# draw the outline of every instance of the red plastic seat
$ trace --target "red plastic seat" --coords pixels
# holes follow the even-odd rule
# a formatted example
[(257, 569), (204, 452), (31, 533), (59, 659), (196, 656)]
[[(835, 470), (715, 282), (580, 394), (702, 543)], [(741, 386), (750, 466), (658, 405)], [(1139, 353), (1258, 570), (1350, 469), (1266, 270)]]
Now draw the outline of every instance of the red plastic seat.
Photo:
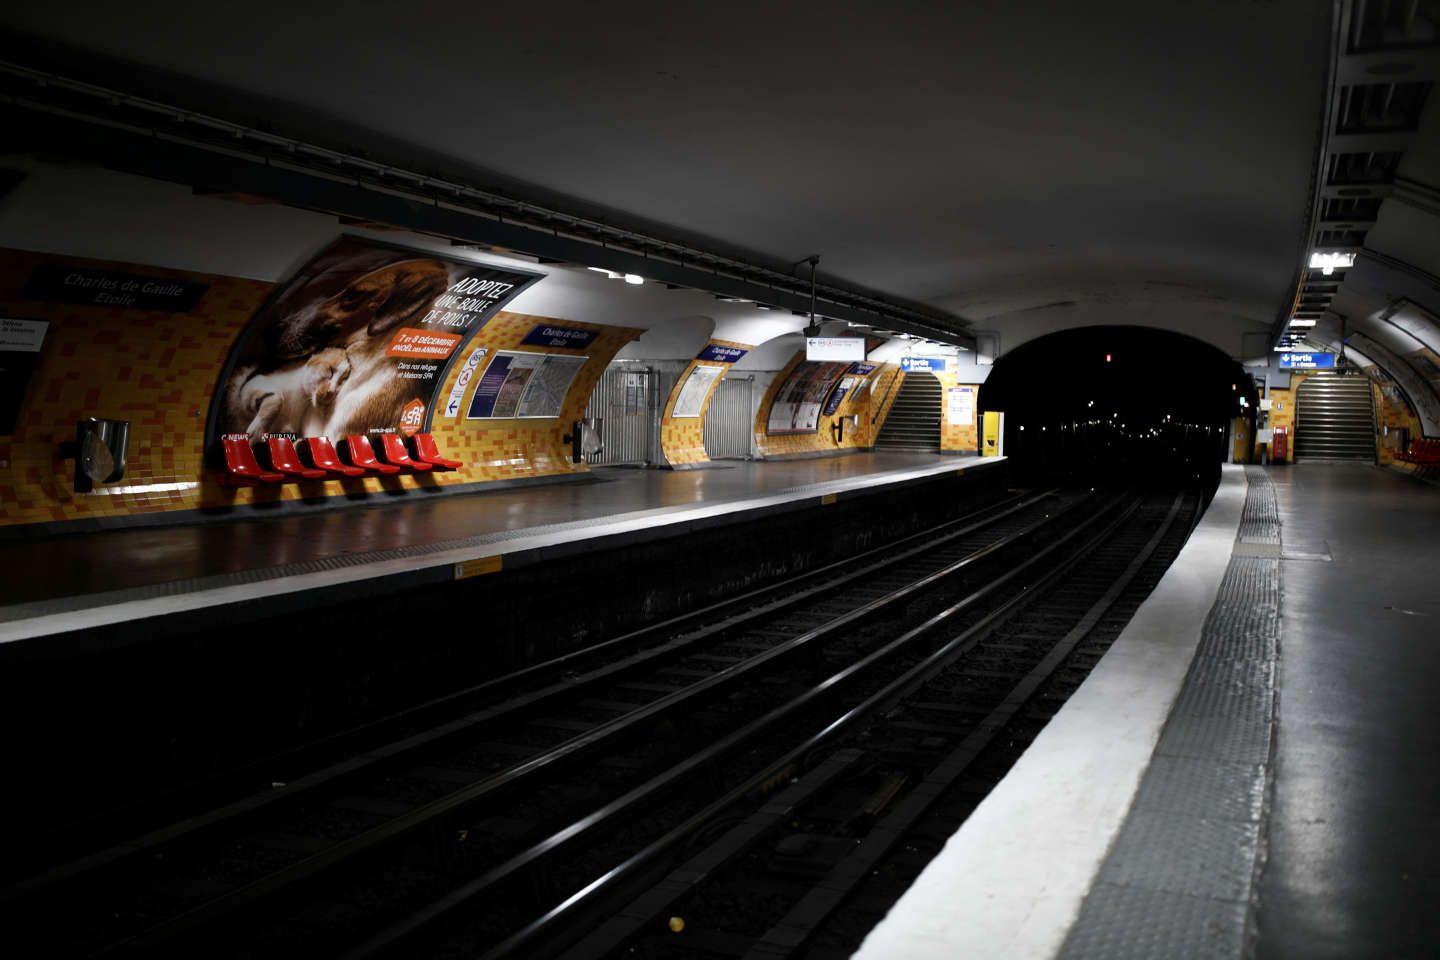
[(371, 470), (382, 474), (391, 475), (399, 473), (401, 468), (378, 460), (368, 437), (361, 435), (352, 435), (344, 438), (343, 442), (350, 462), (353, 466)]
[(412, 459), (402, 437), (398, 434), (384, 434), (380, 436), (381, 442), (380, 455), (390, 464), (422, 472), (433, 469), (433, 464)]
[(292, 440), (282, 437), (267, 438), (266, 445), (269, 453), (271, 465), (276, 471), (304, 479), (317, 479), (326, 476), (326, 470), (307, 467), (302, 463)]
[(351, 466), (342, 462), (334, 446), (328, 437), (303, 438), (301, 445), (308, 454), (314, 467), (333, 473), (348, 477), (358, 477), (364, 475), (365, 471), (362, 467)]
[(227, 482), (238, 483), (273, 483), (285, 480), (283, 473), (265, 470), (259, 464), (248, 438), (227, 438), (222, 439), (225, 463), (227, 473), (223, 477)]
[(1440, 459), (1440, 441), (1429, 438), (1421, 438), (1412, 442), (1409, 451), (1397, 455), (1397, 459), (1412, 463), (1422, 464)]
[(462, 466), (463, 462), (443, 457), (440, 453), (433, 435), (429, 433), (419, 433), (414, 436), (417, 460), (432, 465), (435, 469), (448, 470), (454, 470)]

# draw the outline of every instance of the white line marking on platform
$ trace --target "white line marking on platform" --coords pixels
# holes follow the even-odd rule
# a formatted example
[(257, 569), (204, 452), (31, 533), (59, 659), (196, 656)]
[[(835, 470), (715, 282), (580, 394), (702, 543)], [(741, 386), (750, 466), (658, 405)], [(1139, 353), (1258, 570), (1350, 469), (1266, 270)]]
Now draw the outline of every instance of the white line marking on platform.
[(871, 933), (851, 960), (1049, 960), (1057, 955), (1111, 843), (1125, 817), (1186, 674), (1234, 548), (1247, 488), (1243, 467), (1224, 466), (1219, 489), (1200, 524), (1156, 588), (1086, 680), (995, 789), (982, 802), (881, 923)]

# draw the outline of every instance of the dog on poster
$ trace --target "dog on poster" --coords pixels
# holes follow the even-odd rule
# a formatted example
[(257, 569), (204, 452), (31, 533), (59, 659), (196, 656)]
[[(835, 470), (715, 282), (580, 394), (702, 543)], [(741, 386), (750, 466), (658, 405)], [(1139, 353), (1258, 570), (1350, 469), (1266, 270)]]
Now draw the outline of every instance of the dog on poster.
[(394, 359), (385, 356), (392, 332), (408, 323), (419, 323), (450, 284), (449, 268), (434, 259), (408, 259), (362, 272), (337, 292), (325, 297), (307, 296), (308, 283), (275, 305), (274, 319), (260, 332), (259, 357), (234, 371), (227, 392), (227, 433), (242, 430), (252, 436), (277, 433), (337, 437), (364, 432), (372, 426), (397, 424), (403, 406), (418, 396), (414, 382), (396, 376)]

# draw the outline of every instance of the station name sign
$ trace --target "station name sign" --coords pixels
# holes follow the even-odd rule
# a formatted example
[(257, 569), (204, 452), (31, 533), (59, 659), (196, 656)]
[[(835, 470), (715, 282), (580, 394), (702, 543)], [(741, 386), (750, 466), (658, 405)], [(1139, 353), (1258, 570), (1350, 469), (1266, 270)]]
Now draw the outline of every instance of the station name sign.
[(696, 359), (702, 361), (733, 363), (745, 356), (748, 351), (742, 348), (715, 344), (709, 344), (697, 355)]
[(531, 329), (522, 340), (522, 344), (528, 345), (575, 349), (582, 349), (594, 342), (599, 333), (595, 330), (571, 328), (546, 324), (540, 324)]
[(930, 357), (909, 356), (901, 358), (900, 363), (902, 372), (929, 372), (933, 373), (945, 371), (947, 366), (947, 359), (943, 357)]
[(55, 263), (39, 265), (29, 278), (21, 294), (23, 298), (76, 304), (177, 312), (192, 311), (210, 285), (171, 278), (128, 273)]
[(1334, 369), (1336, 356), (1334, 353), (1316, 353), (1282, 352), (1279, 358), (1279, 369)]

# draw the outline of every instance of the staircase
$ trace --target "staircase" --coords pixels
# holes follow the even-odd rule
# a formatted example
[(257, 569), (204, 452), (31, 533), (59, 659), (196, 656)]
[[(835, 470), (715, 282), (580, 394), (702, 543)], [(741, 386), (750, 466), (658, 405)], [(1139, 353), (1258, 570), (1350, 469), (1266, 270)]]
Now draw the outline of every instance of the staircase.
[(1370, 380), (1362, 375), (1341, 375), (1324, 373), (1308, 377), (1299, 387), (1296, 400), (1295, 456), (1297, 460), (1312, 459), (1342, 459), (1375, 462), (1375, 433)]
[(943, 397), (939, 380), (930, 373), (901, 373), (902, 381), (898, 394), (885, 419), (875, 442), (875, 450), (938, 452), (940, 445), (940, 429)]

